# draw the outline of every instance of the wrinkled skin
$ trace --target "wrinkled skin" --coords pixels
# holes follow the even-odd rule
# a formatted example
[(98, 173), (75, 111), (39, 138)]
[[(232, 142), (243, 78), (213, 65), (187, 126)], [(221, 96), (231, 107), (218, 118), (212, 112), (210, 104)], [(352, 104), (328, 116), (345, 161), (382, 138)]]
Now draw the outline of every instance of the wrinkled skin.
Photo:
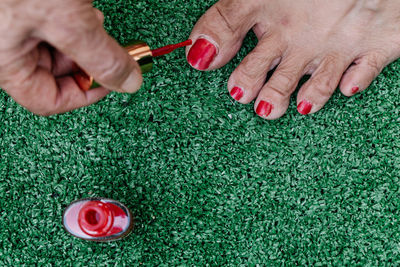
[[(255, 100), (255, 110), (258, 115), (266, 119), (276, 119), (282, 116), (288, 108), (290, 97), (303, 75), (310, 74), (311, 78), (302, 87), (297, 95), (298, 109), (301, 114), (310, 114), (319, 111), (329, 99), (338, 86), (344, 95), (351, 96), (365, 90), (386, 65), (400, 57), (400, 0), (231, 0), (220, 0), (199, 20), (191, 35), (192, 40), (201, 40), (201, 45), (194, 44), (195, 52), (189, 47), (187, 51), (189, 63), (195, 68), (203, 70), (212, 70), (222, 67), (237, 53), (247, 32), (253, 29), (259, 40), (258, 45), (240, 64), (230, 77), (228, 84), (228, 89), (233, 97), (241, 103), (246, 104)], [(276, 70), (271, 78), (265, 83), (267, 72), (276, 66)], [(215, 58), (204, 50), (212, 51), (212, 44), (217, 48)], [(211, 45), (205, 46), (205, 38)]]
[(79, 88), (70, 74), (76, 69), (78, 65), (92, 75), (100, 84), (111, 90), (131, 93), (138, 90), (142, 82), (141, 72), (138, 65), (105, 31), (102, 25), (103, 17), (100, 11), (93, 8), (91, 0), (0, 0), (0, 15), (2, 19), (0, 25), (0, 85), (14, 100), (34, 113), (41, 115), (48, 115), (64, 112), (94, 103), (108, 94), (109, 90), (102, 88), (95, 89), (85, 93)]
[[(365, 90), (386, 65), (400, 57), (400, 1), (395, 0), (220, 0), (203, 15), (194, 28), (190, 38), (201, 41), (187, 49), (188, 62), (194, 67), (203, 70), (212, 70), (223, 66), (237, 53), (247, 32), (253, 29), (259, 40), (257, 47), (248, 55), (232, 74), (227, 85), (232, 97), (245, 104), (255, 100), (255, 112), (264, 119), (277, 119), (287, 111), (290, 97), (303, 75), (310, 74), (311, 78), (301, 89), (297, 97), (299, 113), (310, 114), (322, 109), (338, 85), (345, 96), (350, 96)], [(121, 92), (135, 92), (140, 88), (142, 78), (139, 67), (113, 39), (107, 35), (102, 26), (102, 14), (93, 8), (90, 0), (1, 0), (0, 5), (0, 15), (2, 19), (0, 26), (0, 86), (19, 103), (36, 114), (47, 115), (64, 112), (94, 103), (110, 92), (103, 87), (83, 93), (69, 74), (79, 65), (106, 88)], [(265, 82), (267, 72), (276, 67), (276, 71), (269, 81)]]

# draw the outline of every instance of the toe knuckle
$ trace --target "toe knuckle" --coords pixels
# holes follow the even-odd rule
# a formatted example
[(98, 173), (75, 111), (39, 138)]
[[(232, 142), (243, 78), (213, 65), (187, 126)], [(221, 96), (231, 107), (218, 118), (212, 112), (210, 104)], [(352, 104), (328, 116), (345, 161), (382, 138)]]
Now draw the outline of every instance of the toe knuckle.
[[(250, 81), (254, 81), (260, 79), (260, 71), (265, 71), (261, 68), (259, 68), (260, 66), (259, 64), (247, 60), (245, 61), (244, 61), (238, 69), (237, 72), (237, 76)], [(266, 78), (264, 77), (263, 77), (264, 79)]]
[(237, 27), (229, 18), (229, 9), (228, 9), (217, 4), (215, 7), (215, 9), (221, 20), (225, 25), (227, 29), (234, 33), (237, 29)]
[(297, 76), (293, 71), (287, 70), (280, 70), (278, 74), (278, 75), (275, 76), (271, 82), (271, 84), (276, 85), (271, 87), (275, 88), (275, 90), (280, 92), (283, 96), (289, 96), (291, 93), (293, 89), (297, 84)]
[(374, 52), (367, 57), (366, 60), (365, 64), (366, 64), (368, 68), (370, 68), (372, 72), (376, 75), (378, 75), (382, 70), (384, 66), (385, 56), (381, 55), (383, 54), (379, 52)]
[[(257, 9), (259, 0), (251, 0), (255, 3), (249, 4), (249, 0), (224, 0), (218, 2), (215, 6), (216, 15), (220, 18), (220, 20), (232, 33), (236, 33), (239, 28), (243, 27), (243, 25), (247, 25), (252, 22), (249, 18), (248, 14), (254, 14), (254, 11)], [(233, 17), (232, 14), (237, 14)]]
[(279, 95), (283, 98), (286, 98), (290, 96), (290, 94), (287, 90), (283, 90), (282, 87), (275, 85), (270, 85), (272, 84), (268, 85), (268, 89), (274, 92)]

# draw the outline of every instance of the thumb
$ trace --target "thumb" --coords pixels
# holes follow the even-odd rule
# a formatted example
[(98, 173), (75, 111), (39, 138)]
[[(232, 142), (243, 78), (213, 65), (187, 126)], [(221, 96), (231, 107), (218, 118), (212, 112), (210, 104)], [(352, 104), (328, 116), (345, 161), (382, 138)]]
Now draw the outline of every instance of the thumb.
[[(112, 38), (108, 35), (97, 17), (96, 11), (92, 6), (90, 2), (82, 1), (61, 1), (53, 15), (44, 23), (39, 31), (41, 37), (69, 57), (88, 73), (99, 83), (103, 86), (111, 90), (132, 93), (140, 89), (143, 80), (140, 68), (137, 62), (131, 58), (125, 50)], [(63, 6), (62, 2), (66, 5)]]

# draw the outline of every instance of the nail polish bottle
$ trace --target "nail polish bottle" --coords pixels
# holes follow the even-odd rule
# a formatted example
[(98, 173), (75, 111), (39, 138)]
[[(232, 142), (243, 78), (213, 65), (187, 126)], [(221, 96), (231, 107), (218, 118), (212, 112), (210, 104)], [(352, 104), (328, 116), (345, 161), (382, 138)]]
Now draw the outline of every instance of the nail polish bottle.
[[(136, 40), (131, 42), (128, 46), (124, 47), (128, 53), (139, 65), (143, 74), (147, 73), (151, 71), (153, 67), (153, 58), (161, 56), (170, 53), (179, 48), (193, 44), (190, 39), (183, 42), (175, 44), (169, 45), (159, 48), (155, 49), (151, 49), (145, 42)], [(101, 87), (100, 85), (94, 81), (94, 79), (84, 71), (80, 69), (74, 73), (73, 72), (73, 77), (78, 85), (83, 91), (87, 91), (93, 88)]]
[(63, 223), (65, 230), (74, 236), (85, 240), (101, 242), (117, 240), (126, 237), (131, 231), (133, 227), (133, 218), (129, 209), (122, 204), (114, 200), (102, 198), (89, 198), (75, 201), (66, 208), (63, 215)]
[[(148, 45), (144, 41), (133, 41), (127, 46), (125, 48), (128, 53), (133, 59), (137, 61), (140, 67), (143, 74), (150, 72), (153, 66), (153, 60), (152, 51)], [(87, 91), (93, 88), (101, 87), (100, 85), (94, 81), (94, 79), (84, 71), (80, 69), (74, 73), (73, 72), (73, 77), (78, 85), (83, 91)]]

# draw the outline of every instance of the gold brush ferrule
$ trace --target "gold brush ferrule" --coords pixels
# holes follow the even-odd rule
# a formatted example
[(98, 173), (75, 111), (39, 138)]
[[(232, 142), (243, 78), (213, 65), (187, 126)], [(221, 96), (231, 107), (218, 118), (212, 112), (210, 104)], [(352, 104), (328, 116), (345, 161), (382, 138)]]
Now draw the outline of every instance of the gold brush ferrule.
[[(128, 53), (139, 65), (143, 74), (151, 71), (153, 66), (153, 58), (151, 49), (144, 41), (134, 40), (128, 44), (125, 48)], [(101, 85), (95, 81), (90, 75), (86, 74), (86, 71), (80, 70), (73, 74), (74, 78), (79, 87), (84, 91), (87, 91), (91, 89), (100, 87)]]
[(143, 74), (151, 71), (153, 66), (153, 58), (151, 49), (145, 42), (141, 41), (134, 41), (124, 48), (128, 51), (128, 53), (139, 65), (141, 69)]

